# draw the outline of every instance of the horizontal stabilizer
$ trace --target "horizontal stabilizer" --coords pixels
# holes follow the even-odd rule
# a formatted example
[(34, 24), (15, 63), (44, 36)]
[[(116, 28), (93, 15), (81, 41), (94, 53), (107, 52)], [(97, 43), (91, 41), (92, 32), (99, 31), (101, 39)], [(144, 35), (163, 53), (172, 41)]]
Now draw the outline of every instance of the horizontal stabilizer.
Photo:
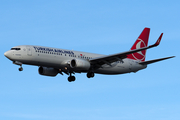
[(172, 56), (170, 57), (169, 57), (157, 59), (146, 61), (138, 63), (144, 65), (145, 65), (157, 62), (168, 59), (175, 57), (176, 56)]

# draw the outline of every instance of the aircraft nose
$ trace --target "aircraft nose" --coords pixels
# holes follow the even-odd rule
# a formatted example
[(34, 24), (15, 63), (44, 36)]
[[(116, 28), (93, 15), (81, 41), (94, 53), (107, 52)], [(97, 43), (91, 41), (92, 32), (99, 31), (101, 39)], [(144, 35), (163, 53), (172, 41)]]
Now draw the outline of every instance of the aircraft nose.
[(8, 51), (4, 53), (4, 57), (5, 55), (8, 59), (10, 55), (10, 52)]
[(4, 55), (5, 56), (7, 57), (7, 52), (5, 52)]

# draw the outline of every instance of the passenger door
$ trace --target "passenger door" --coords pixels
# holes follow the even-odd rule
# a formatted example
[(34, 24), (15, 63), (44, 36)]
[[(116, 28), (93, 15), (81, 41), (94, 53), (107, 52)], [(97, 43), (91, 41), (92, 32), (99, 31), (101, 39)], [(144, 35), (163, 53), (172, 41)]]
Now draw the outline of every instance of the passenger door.
[(32, 56), (32, 51), (30, 46), (25, 47), (27, 48), (27, 54), (28, 56)]

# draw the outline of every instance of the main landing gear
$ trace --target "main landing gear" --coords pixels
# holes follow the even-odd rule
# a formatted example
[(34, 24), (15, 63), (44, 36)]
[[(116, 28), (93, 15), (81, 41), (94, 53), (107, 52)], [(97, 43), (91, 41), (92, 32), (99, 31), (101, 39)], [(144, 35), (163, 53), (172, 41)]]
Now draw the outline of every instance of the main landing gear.
[(88, 78), (93, 78), (94, 76), (94, 72), (88, 72), (87, 75)]
[(75, 76), (70, 75), (72, 74), (71, 72), (69, 77), (68, 78), (69, 83), (70, 82), (75, 81), (76, 77), (75, 79)]
[[(75, 77), (74, 75), (73, 77), (71, 72), (69, 77), (68, 78), (69, 83), (70, 82), (74, 82), (76, 78)], [(93, 78), (95, 76), (94, 72), (90, 71), (92, 72), (88, 72), (87, 75), (88, 78)]]

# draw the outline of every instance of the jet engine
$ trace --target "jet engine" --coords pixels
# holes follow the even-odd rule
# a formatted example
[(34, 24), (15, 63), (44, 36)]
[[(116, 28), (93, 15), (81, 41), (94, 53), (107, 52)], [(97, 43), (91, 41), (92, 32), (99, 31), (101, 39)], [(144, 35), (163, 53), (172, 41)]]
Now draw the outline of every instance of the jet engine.
[(89, 70), (90, 66), (91, 66), (89, 61), (81, 59), (72, 59), (70, 63), (70, 67), (78, 70)]
[(58, 74), (58, 70), (57, 70), (53, 68), (43, 67), (41, 67), (43, 66), (39, 67), (38, 71), (40, 75), (50, 76), (54, 77), (55, 76)]

